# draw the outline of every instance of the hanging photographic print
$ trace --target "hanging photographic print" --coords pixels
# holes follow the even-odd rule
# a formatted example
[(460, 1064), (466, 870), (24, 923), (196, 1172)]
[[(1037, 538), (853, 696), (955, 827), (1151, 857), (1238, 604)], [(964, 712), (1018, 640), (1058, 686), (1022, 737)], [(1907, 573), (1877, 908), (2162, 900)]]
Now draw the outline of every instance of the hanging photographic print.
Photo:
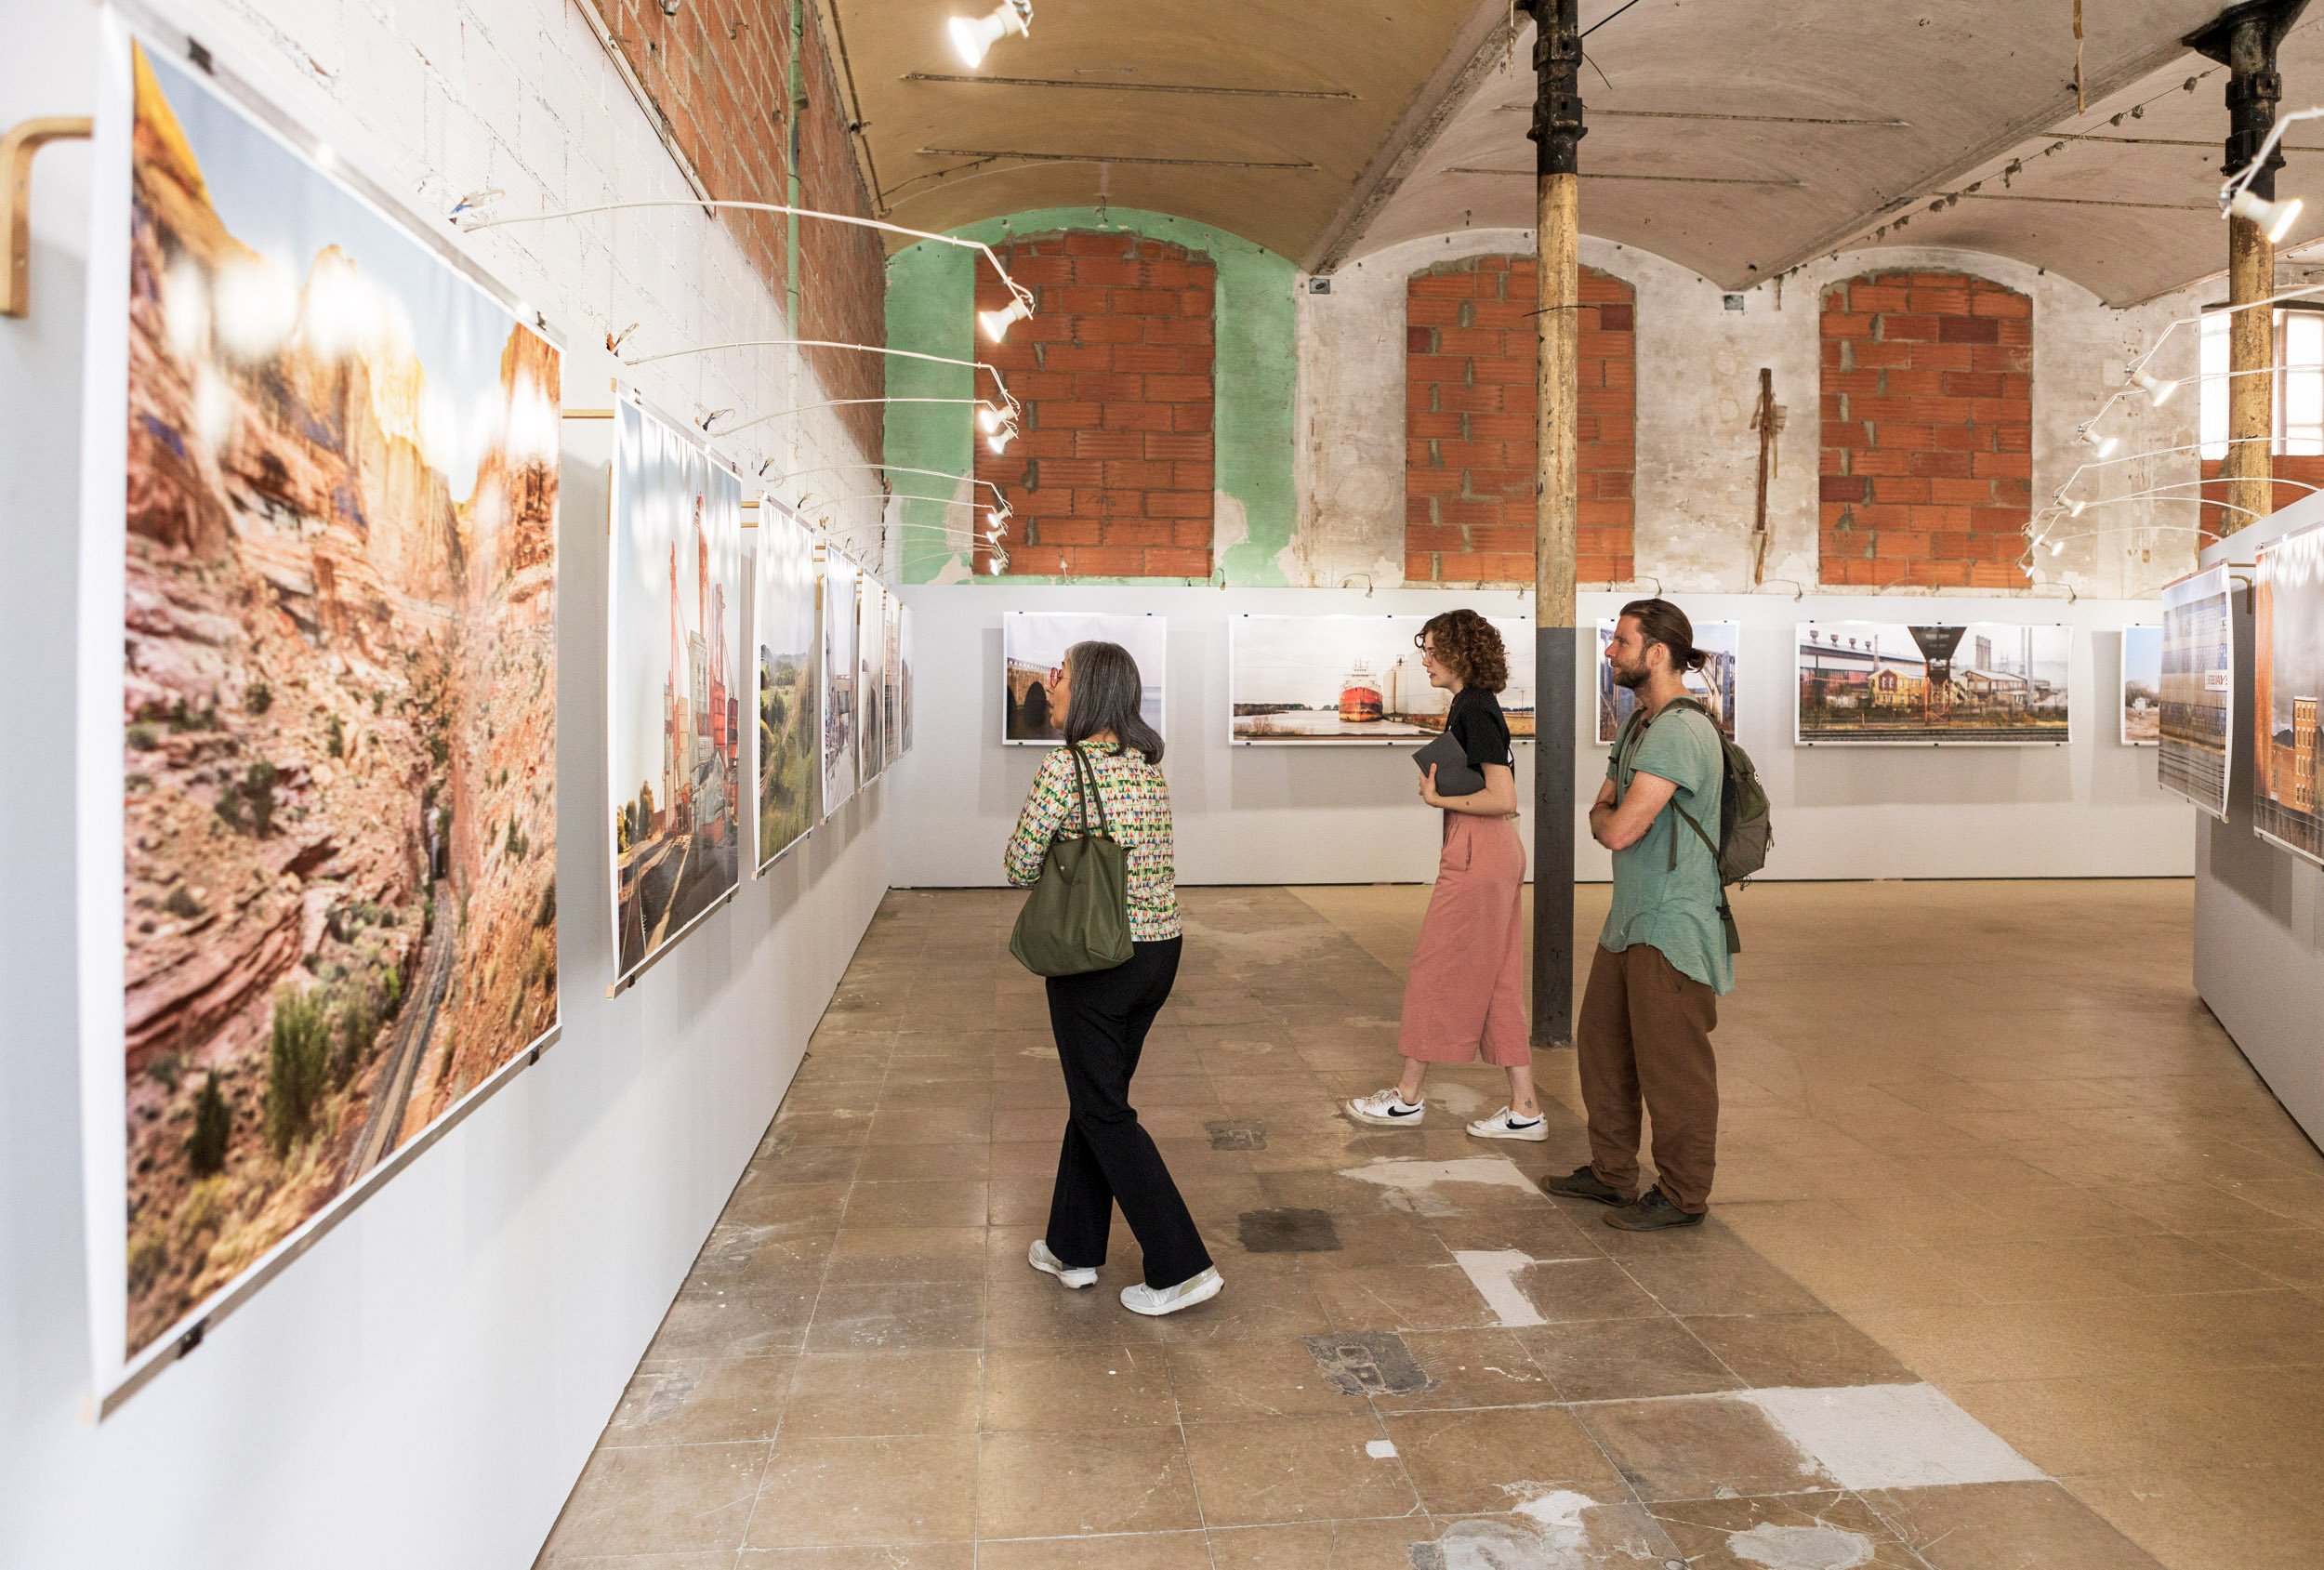
[(717, 907), (738, 884), (742, 681), (741, 480), (680, 429), (647, 411), (634, 392), (616, 397), (609, 600), (609, 752), (617, 981), (628, 978)]
[(1858, 622), (1798, 624), (1796, 740), (1802, 745), (2062, 745), (2070, 740), (2068, 691), (2071, 631), (2066, 627), (1988, 623), (1945, 627)]
[[(1443, 731), (1452, 694), (1431, 684), (1416, 640), (1429, 618), (1416, 614), (1287, 616), (1244, 614), (1230, 618), (1230, 741), (1242, 744), (1343, 745), (1424, 739)], [(1529, 617), (1489, 617), (1505, 644), (1509, 679), (1499, 697), (1514, 740), (1530, 741), (1535, 737), (1534, 634)]]
[(826, 546), (823, 548), (820, 595), (822, 713), (822, 817), (826, 820), (854, 794), (859, 782), (856, 736), (858, 722), (856, 697), (858, 677), (856, 647), (858, 571), (851, 561)]
[(2158, 626), (2127, 626), (2121, 635), (2120, 741), (2127, 745), (2157, 745), (2161, 731), (2161, 674), (2163, 629)]
[(770, 495), (761, 498), (758, 529), (753, 623), (757, 670), (756, 823), (755, 866), (761, 871), (810, 832), (816, 821), (820, 726), (814, 653), (818, 639), (814, 546), (809, 528)]
[(1063, 711), (1050, 700), (1068, 650), (1078, 641), (1108, 641), (1126, 649), (1138, 666), (1142, 682), (1141, 717), (1164, 736), (1167, 621), (1159, 615), (1011, 612), (1003, 614), (1002, 741), (1006, 744), (1054, 745), (1062, 742)]
[(883, 772), (885, 764), (885, 588), (878, 579), (867, 572), (859, 576), (857, 642), (857, 691), (860, 699), (859, 758), (863, 782), (868, 785)]
[(2261, 837), (2308, 860), (2324, 863), (2324, 809), (2319, 806), (2319, 704), (2324, 702), (2324, 524), (2286, 534), (2259, 548), (2253, 594), (2254, 637), (2255, 827)]
[(883, 742), (885, 759), (891, 763), (901, 758), (903, 751), (902, 685), (904, 677), (901, 649), (902, 603), (891, 592), (883, 598), (884, 654), (883, 659)]
[(914, 619), (910, 606), (903, 606), (900, 614), (899, 649), (900, 679), (898, 693), (902, 751), (908, 754), (914, 744)]
[(2226, 818), (2233, 698), (2233, 645), (2229, 577), (2223, 564), (2185, 577), (2163, 589), (2160, 671), (2161, 713), (2157, 778), (2162, 788), (2182, 797), (2223, 821)]
[(487, 281), (231, 79), (190, 73), (106, 14), (89, 286), (89, 419), (82, 573), (80, 942), (91, 1329), (100, 1405), (125, 1396), (193, 1332), (219, 1318), (527, 1059), (558, 1028), (555, 561), (561, 352)]
[[(1684, 673), (1686, 692), (1709, 706), (1730, 741), (1736, 735), (1736, 676), (1740, 640), (1739, 624), (1732, 622), (1695, 623), (1694, 631), (1697, 648), (1711, 656), (1702, 670)], [(1601, 745), (1613, 745), (1636, 705), (1635, 693), (1616, 682), (1604, 653), (1618, 625), (1613, 618), (1597, 623), (1597, 738)]]

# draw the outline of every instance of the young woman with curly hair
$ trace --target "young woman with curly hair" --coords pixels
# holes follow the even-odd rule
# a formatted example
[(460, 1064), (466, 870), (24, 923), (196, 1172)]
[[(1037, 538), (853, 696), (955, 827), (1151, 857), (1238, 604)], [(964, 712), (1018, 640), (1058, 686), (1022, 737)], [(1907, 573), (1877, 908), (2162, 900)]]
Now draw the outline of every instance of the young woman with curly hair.
[(1453, 693), (1446, 732), (1486, 782), (1483, 790), (1463, 797), (1439, 795), (1432, 767), (1421, 774), (1419, 799), (1443, 812), (1443, 842), (1439, 868), (1407, 982), (1397, 1049), (1406, 1063), (1400, 1084), (1346, 1104), (1351, 1116), (1368, 1125), (1417, 1128), (1423, 1121), (1422, 1084), (1429, 1063), (1485, 1061), (1508, 1071), (1510, 1100), (1501, 1111), (1466, 1126), (1472, 1136), (1540, 1141), (1548, 1137), (1531, 1079), (1529, 1035), (1524, 1002), (1522, 893), (1525, 863), (1516, 825), (1518, 804), (1509, 727), (1496, 695), (1508, 682), (1507, 654), (1498, 631), (1478, 613), (1462, 608), (1431, 617), (1417, 639), (1432, 685)]

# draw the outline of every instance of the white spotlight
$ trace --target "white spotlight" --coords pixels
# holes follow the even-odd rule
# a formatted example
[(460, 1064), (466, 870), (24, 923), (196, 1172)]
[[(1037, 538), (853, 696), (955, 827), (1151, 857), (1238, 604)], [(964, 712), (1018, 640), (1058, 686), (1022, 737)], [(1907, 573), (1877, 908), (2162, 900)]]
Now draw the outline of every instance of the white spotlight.
[(982, 431), (988, 436), (997, 431), (1007, 417), (1002, 410), (989, 404), (980, 404), (976, 418)]
[(1015, 323), (1029, 318), (1033, 312), (1032, 308), (1023, 297), (1018, 297), (1003, 310), (978, 312), (978, 321), (984, 335), (990, 341), (1000, 342), (1010, 326)]
[(948, 24), (949, 36), (962, 61), (971, 69), (978, 68), (993, 45), (1011, 33), (1027, 37), (1032, 15), (1032, 0), (1003, 0), (987, 16), (977, 18), (952, 17)]
[(2109, 456), (2119, 445), (2119, 437), (2108, 435), (2097, 442), (2097, 455), (2102, 460)]
[(2068, 514), (2070, 518), (2080, 519), (2086, 507), (2087, 503), (2083, 498), (2076, 497), (2071, 500), (2068, 505)]
[(991, 453), (997, 455), (1005, 452), (1010, 441), (1017, 434), (1013, 429), (1005, 429), (991, 435), (986, 438), (986, 446)]
[(2159, 408), (2168, 402), (2179, 385), (2177, 381), (2159, 377), (2142, 368), (2132, 376), (2133, 383), (2149, 393), (2153, 406)]
[(2243, 218), (2260, 227), (2271, 244), (2279, 243), (2294, 225), (2304, 206), (2302, 199), (2294, 198), (2285, 201), (2273, 201), (2261, 197), (2247, 188), (2238, 191), (2229, 204), (2228, 211), (2231, 215)]

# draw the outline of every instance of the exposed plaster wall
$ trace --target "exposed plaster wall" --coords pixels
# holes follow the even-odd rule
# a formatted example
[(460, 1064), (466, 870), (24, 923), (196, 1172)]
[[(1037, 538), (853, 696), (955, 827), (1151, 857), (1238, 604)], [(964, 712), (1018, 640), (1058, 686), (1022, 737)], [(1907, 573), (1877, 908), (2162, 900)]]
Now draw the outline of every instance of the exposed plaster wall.
[[(1675, 592), (1733, 592), (1749, 587), (1759, 437), (1750, 428), (1760, 367), (1772, 368), (1776, 400), (1787, 411), (1769, 489), (1767, 580), (1816, 584), (1819, 360), (1817, 297), (1826, 283), (1887, 268), (1964, 270), (2003, 283), (2035, 299), (2034, 490), (2038, 508), (2096, 452), (2075, 442), (2075, 431), (2121, 383), (2126, 363), (2209, 295), (2203, 286), (2127, 311), (2111, 310), (2080, 286), (2026, 265), (1978, 253), (1896, 246), (1846, 253), (1743, 296), (1744, 310), (1729, 311), (1716, 285), (1654, 255), (1585, 236), (1580, 259), (1637, 287), (1638, 431), (1636, 583)], [(1294, 583), (1330, 587), (1353, 577), (1385, 587), (1403, 583), (1405, 279), (1418, 270), (1459, 257), (1532, 249), (1530, 230), (1482, 230), (1406, 243), (1367, 255), (1332, 275), (1329, 295), (1299, 294), (1298, 534)], [(2191, 567), (2193, 502), (2157, 498), (2114, 506), (2110, 498), (2198, 476), (2192, 452), (2110, 465), (2082, 476), (2074, 491), (2092, 501), (2081, 519), (2058, 522), (2064, 553), (2037, 552), (2034, 593), (2139, 598)], [(2116, 402), (2101, 429), (2123, 439), (2118, 455), (2192, 444), (2199, 401), (2190, 386), (2159, 412), (2140, 393)], [(2196, 374), (2196, 332), (2180, 328), (2150, 367), (2165, 377)]]

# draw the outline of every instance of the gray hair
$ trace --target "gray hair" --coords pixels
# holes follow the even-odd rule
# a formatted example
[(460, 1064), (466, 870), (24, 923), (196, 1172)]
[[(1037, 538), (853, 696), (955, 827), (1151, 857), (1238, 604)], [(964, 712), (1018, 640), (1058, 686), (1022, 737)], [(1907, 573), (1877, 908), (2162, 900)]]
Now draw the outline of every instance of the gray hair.
[(1067, 650), (1065, 659), (1070, 674), (1068, 706), (1063, 724), (1063, 740), (1073, 745), (1103, 731), (1111, 731), (1124, 746), (1141, 752), (1150, 763), (1159, 764), (1164, 751), (1162, 737), (1142, 717), (1142, 679), (1133, 656), (1120, 645), (1108, 641), (1093, 640), (1076, 643)]

